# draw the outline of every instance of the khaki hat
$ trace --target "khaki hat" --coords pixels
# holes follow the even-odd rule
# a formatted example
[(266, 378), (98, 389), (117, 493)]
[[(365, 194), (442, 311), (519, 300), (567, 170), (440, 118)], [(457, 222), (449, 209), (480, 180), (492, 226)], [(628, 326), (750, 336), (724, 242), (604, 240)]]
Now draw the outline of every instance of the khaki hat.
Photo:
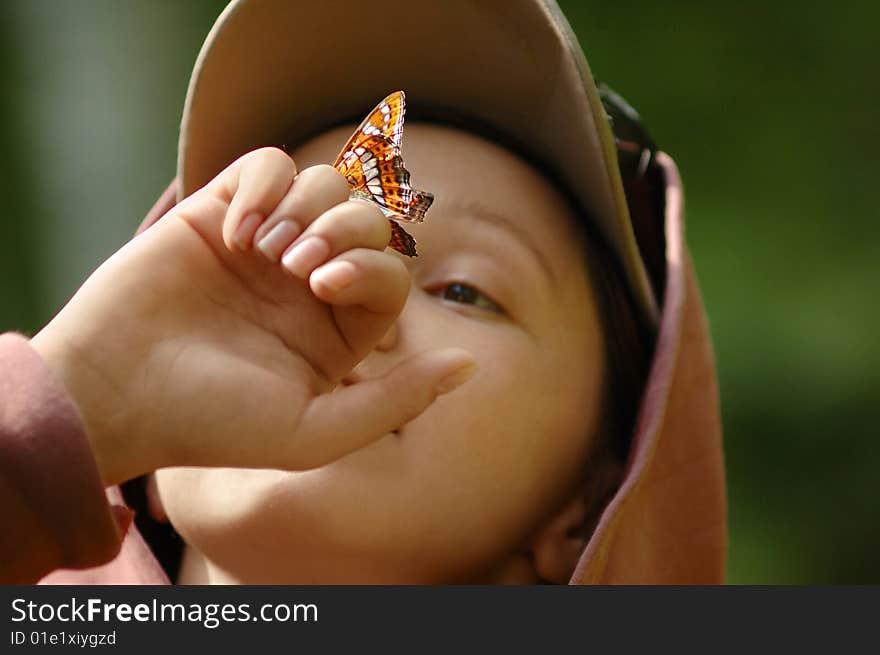
[(182, 119), (178, 158), (178, 201), (202, 186), (240, 155), (263, 145), (296, 144), (341, 121), (365, 114), (388, 92), (403, 88), (411, 105), (445, 108), (484, 122), (524, 144), (542, 161), (553, 166), (578, 202), (596, 222), (619, 259), (643, 316), (652, 327), (658, 323), (658, 304), (636, 241), (618, 166), (615, 139), (584, 55), (562, 12), (552, 0), (509, 0), (501, 3), (476, 0), (385, 0), (378, 4), (351, 0), (233, 0), (218, 18), (203, 45), (190, 80)]

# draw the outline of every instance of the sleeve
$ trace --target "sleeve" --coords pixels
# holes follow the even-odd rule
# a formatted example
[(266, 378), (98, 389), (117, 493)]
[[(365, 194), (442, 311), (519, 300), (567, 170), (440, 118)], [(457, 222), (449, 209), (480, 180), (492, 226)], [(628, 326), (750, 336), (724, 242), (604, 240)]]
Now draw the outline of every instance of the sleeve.
[(131, 521), (131, 510), (108, 503), (81, 419), (71, 399), (38, 354), (21, 334), (0, 334), (0, 584), (32, 584), (55, 568), (84, 568), (107, 562), (118, 553), (123, 535)]

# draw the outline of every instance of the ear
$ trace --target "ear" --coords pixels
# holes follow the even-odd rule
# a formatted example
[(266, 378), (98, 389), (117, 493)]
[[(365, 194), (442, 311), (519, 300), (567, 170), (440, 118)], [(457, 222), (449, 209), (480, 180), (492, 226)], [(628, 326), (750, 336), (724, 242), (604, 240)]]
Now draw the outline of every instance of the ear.
[(155, 473), (151, 473), (147, 475), (145, 492), (148, 512), (152, 519), (160, 523), (169, 523), (168, 515), (165, 511), (157, 485)]
[(578, 489), (560, 510), (548, 520), (533, 539), (530, 549), (530, 557), (536, 573), (541, 580), (556, 584), (567, 584), (573, 572), (585, 544), (583, 533), (583, 525), (587, 515), (586, 497), (582, 489)]

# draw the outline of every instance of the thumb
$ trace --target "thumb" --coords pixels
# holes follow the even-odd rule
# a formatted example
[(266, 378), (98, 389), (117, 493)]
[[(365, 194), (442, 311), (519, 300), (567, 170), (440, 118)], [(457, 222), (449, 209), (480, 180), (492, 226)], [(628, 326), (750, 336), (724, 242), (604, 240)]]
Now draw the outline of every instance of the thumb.
[(384, 436), (420, 415), (440, 395), (451, 391), (469, 379), (475, 370), (474, 357), (467, 351), (459, 347), (422, 353), (403, 362), (381, 377), (357, 383), (314, 398), (307, 408), (298, 427), (296, 437), (291, 443), (296, 450), (292, 457), (296, 469), (316, 468), (335, 460)]

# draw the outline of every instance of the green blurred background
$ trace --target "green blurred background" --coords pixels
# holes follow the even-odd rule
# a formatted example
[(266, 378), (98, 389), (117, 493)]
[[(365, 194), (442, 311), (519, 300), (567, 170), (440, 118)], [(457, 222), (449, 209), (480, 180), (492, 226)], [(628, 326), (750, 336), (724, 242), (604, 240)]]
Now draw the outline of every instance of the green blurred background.
[[(876, 178), (880, 172), (880, 85), (877, 78), (879, 3), (747, 2), (734, 3), (568, 0), (561, 2), (590, 59), (593, 71), (638, 107), (659, 144), (678, 160), (687, 190), (688, 235), (711, 322), (719, 368), (730, 497), (730, 583), (880, 583), (880, 448), (877, 443), (880, 366), (877, 338), (880, 233)], [(35, 331), (46, 322), (95, 266), (125, 241), (174, 173), (177, 129), (188, 76), (202, 41), (226, 0), (1, 0), (0, 5), (0, 132), (3, 199), (0, 223), (0, 330)]]

